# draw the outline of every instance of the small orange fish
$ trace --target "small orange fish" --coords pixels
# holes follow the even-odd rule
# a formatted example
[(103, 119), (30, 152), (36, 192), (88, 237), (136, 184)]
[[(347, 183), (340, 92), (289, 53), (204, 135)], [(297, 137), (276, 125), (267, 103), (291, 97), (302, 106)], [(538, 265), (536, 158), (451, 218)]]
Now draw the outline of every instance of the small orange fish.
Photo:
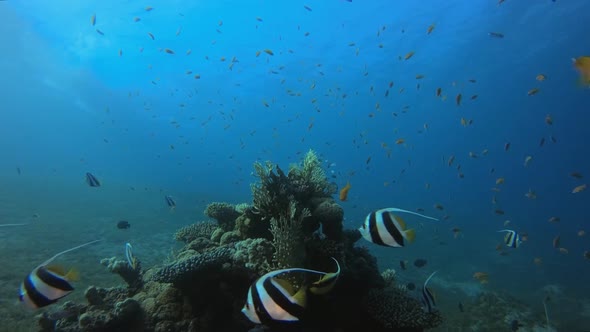
[(463, 94), (458, 94), (456, 97), (456, 105), (459, 106), (461, 105), (462, 95)]
[(198, 74), (197, 74), (193, 77), (196, 79), (200, 79), (202, 77)]
[(542, 259), (538, 257), (535, 257), (533, 261), (535, 265), (539, 266), (542, 265)]
[(547, 80), (546, 79), (546, 75), (542, 74), (539, 74), (536, 76), (536, 80), (541, 81)]
[(92, 26), (95, 26), (96, 22), (96, 14), (93, 14), (91, 17), (90, 22)]
[(155, 40), (155, 36), (151, 33), (149, 32), (147, 33), (149, 37), (153, 40)]
[(584, 185), (580, 185), (576, 187), (572, 190), (572, 193), (577, 193), (581, 192), (585, 190), (587, 186), (586, 184), (582, 184)]
[(170, 54), (175, 54), (175, 52), (173, 50), (166, 48), (164, 50), (165, 53)]
[(560, 218), (555, 216), (553, 216), (549, 218), (548, 221), (549, 222), (559, 222), (560, 220)]
[(505, 178), (501, 177), (496, 180), (496, 185), (504, 184), (505, 180)]
[(407, 53), (404, 58), (405, 60), (409, 60), (415, 53), (414, 51), (411, 51)]
[(417, 74), (415, 78), (418, 79), (423, 79), (425, 76), (421, 74)]
[(530, 89), (527, 93), (528, 96), (532, 96), (537, 94), (540, 90), (539, 88), (532, 88), (534, 89)]
[(436, 90), (436, 96), (439, 97), (441, 96), (442, 90), (439, 86)]
[(586, 233), (585, 230), (579, 230), (577, 233), (578, 236), (580, 237), (585, 236)]
[(351, 188), (351, 186), (349, 182), (347, 182), (347, 184), (340, 190), (339, 197), (340, 201), (346, 201), (348, 193)]
[(142, 20), (141, 19), (140, 17), (134, 17), (134, 22), (138, 22)]
[(398, 139), (394, 142), (399, 145), (401, 144), (404, 144), (405, 143), (405, 139), (401, 138), (399, 139)]
[(567, 254), (569, 253), (568, 249), (561, 247), (559, 248), (558, 249), (561, 254)]
[(581, 173), (577, 172), (573, 172), (569, 174), (571, 175), (570, 176), (575, 178), (578, 179), (582, 179), (583, 177), (583, 175)]
[(148, 6), (145, 8), (146, 9), (144, 10), (148, 12), (153, 10), (153, 8), (154, 7)]
[(274, 55), (273, 51), (269, 49), (264, 49), (266, 50), (262, 50), (267, 54), (273, 56), (274, 56)]

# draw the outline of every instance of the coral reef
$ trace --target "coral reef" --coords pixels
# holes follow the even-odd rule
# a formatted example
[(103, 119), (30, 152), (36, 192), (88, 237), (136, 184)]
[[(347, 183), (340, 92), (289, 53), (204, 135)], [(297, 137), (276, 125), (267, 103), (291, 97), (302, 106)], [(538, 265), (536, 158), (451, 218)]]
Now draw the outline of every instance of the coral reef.
[(175, 233), (174, 237), (177, 241), (181, 241), (187, 243), (191, 242), (197, 238), (202, 237), (209, 239), (213, 233), (218, 227), (217, 223), (209, 221), (203, 221), (183, 227)]
[(119, 274), (122, 278), (127, 284), (132, 294), (136, 293), (143, 285), (141, 263), (137, 258), (135, 268), (132, 268), (127, 261), (119, 260), (115, 257), (102, 259), (100, 262), (102, 265), (106, 266), (109, 271), (113, 273)]
[(233, 230), (235, 223), (235, 221), (241, 214), (234, 205), (228, 203), (222, 202), (213, 202), (208, 205), (203, 213), (210, 218), (215, 219), (220, 227), (225, 231)]
[(206, 270), (221, 266), (225, 263), (230, 261), (236, 250), (231, 247), (223, 246), (225, 247), (219, 247), (200, 253), (191, 256), (182, 260), (174, 262), (159, 269), (152, 277), (153, 281), (168, 283), (180, 283), (190, 281), (191, 277), (200, 272)]
[(296, 202), (290, 202), (289, 207), (290, 211), (288, 217), (282, 216), (278, 219), (272, 218), (270, 224), (270, 230), (273, 236), (272, 242), (275, 250), (274, 261), (277, 269), (281, 269), (302, 266), (305, 258), (305, 251), (304, 236), (302, 228), (303, 219), (310, 216), (309, 210), (304, 209), (298, 214)]
[(365, 305), (369, 314), (384, 327), (390, 329), (402, 329), (409, 328), (422, 330), (435, 327), (442, 323), (442, 317), (438, 311), (430, 312), (424, 311), (421, 304), (415, 299), (407, 295), (407, 292), (395, 286), (391, 286), (385, 289), (371, 289), (368, 293), (365, 301)]
[[(123, 331), (167, 332), (200, 331), (243, 332), (253, 331), (254, 325), (240, 312), (249, 288), (256, 279), (277, 268), (298, 267), (330, 272), (335, 272), (334, 257), (339, 263), (341, 274), (333, 289), (326, 295), (309, 294), (303, 320), (303, 330), (348, 332), (364, 330), (377, 332), (400, 331), (421, 331), (441, 323), (440, 313), (424, 313), (419, 303), (404, 291), (396, 287), (394, 272), (387, 271), (380, 275), (375, 257), (364, 247), (354, 246), (361, 237), (358, 230), (343, 230), (344, 210), (331, 198), (336, 189), (327, 179), (316, 154), (310, 150), (301, 164), (292, 166), (286, 175), (278, 165), (255, 163), (254, 168), (259, 181), (251, 185), (254, 205), (242, 204), (210, 203), (204, 213), (216, 221), (200, 222), (179, 229), (174, 236), (176, 240), (184, 242), (185, 246), (173, 255), (168, 263), (145, 270), (133, 269), (125, 262), (112, 258), (101, 261), (111, 272), (120, 274), (129, 287), (108, 288), (90, 287), (85, 292), (87, 304), (65, 303), (51, 314), (38, 316), (41, 331), (80, 331), (84, 332)], [(288, 331), (287, 326), (278, 323), (265, 331)], [(300, 281), (311, 276), (293, 277), (288, 275), (289, 280)]]

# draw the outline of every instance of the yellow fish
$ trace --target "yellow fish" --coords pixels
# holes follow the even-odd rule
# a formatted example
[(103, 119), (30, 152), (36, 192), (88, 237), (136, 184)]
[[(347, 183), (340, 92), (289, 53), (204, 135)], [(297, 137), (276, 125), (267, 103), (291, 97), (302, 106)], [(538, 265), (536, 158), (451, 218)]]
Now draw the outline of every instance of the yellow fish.
[(586, 184), (582, 184), (584, 185), (580, 185), (576, 187), (572, 190), (572, 193), (577, 193), (581, 192), (585, 190), (587, 186)]
[(590, 85), (590, 56), (581, 56), (572, 60), (575, 68), (579, 71), (580, 75), (580, 80), (583, 85)]

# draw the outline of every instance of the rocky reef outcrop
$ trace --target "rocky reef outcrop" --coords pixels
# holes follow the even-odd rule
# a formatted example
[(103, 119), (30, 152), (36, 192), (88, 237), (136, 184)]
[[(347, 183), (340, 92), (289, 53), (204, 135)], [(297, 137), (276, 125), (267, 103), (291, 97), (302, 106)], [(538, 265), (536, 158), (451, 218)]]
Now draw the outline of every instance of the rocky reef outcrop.
[(367, 248), (356, 245), (361, 236), (358, 231), (343, 229), (344, 210), (331, 198), (336, 189), (328, 180), (315, 153), (311, 150), (300, 165), (292, 165), (287, 173), (272, 163), (254, 163), (254, 169), (259, 181), (252, 185), (253, 204), (211, 203), (205, 211), (205, 215), (212, 219), (184, 227), (175, 234), (175, 239), (185, 244), (168, 263), (145, 270), (135, 271), (122, 261), (112, 258), (103, 260), (103, 264), (112, 272), (120, 274), (127, 286), (109, 288), (91, 287), (86, 290), (86, 303), (79, 304), (68, 302), (56, 307), (55, 316), (39, 315), (40, 331), (81, 331), (85, 332), (126, 331), (178, 332), (183, 331), (249, 331), (257, 327), (240, 312), (246, 300), (248, 289), (257, 278), (270, 271), (282, 268), (297, 267), (333, 272), (334, 268), (333, 257), (340, 263), (341, 274), (333, 289), (326, 295), (309, 294), (304, 318), (299, 325), (272, 327), (266, 331), (286, 331), (294, 328), (306, 331), (422, 331), (440, 324), (442, 318), (439, 313), (425, 313), (419, 303), (396, 285), (394, 272), (380, 275), (375, 257), (371, 255)]

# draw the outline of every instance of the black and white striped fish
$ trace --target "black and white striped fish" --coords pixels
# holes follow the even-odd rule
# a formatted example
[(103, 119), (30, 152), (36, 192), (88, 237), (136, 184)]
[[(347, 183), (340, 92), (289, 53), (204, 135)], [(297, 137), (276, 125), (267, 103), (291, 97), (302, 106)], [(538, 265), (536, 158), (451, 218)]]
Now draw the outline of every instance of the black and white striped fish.
[(74, 289), (69, 282), (77, 279), (77, 272), (71, 269), (67, 274), (60, 268), (56, 266), (49, 266), (48, 264), (59, 256), (66, 253), (80, 248), (99, 241), (95, 240), (58, 253), (34, 269), (30, 274), (26, 276), (20, 287), (19, 294), (19, 300), (30, 308), (35, 309), (47, 306), (54, 303), (71, 293)]
[(435, 298), (431, 291), (427, 286), (427, 285), (430, 280), (437, 272), (438, 271), (434, 271), (426, 280), (424, 283), (422, 291), (422, 302), (427, 312), (433, 312), (436, 308), (436, 303)]
[(248, 319), (254, 323), (260, 324), (281, 323), (294, 323), (300, 321), (305, 309), (307, 297), (308, 285), (303, 285), (295, 292), (291, 283), (284, 279), (276, 278), (282, 274), (292, 272), (302, 272), (322, 275), (322, 279), (312, 284), (309, 288), (311, 293), (320, 294), (324, 294), (332, 288), (340, 272), (340, 268), (338, 264), (338, 271), (333, 274), (319, 271), (300, 268), (295, 268), (283, 269), (269, 272), (258, 279), (249, 289), (246, 302), (242, 310)]
[(19, 300), (29, 307), (34, 309), (47, 306), (56, 302), (70, 293), (74, 290), (69, 281), (77, 280), (76, 272), (72, 270), (66, 274), (58, 267), (54, 266), (39, 266), (32, 271), (24, 280), (20, 287)]
[(370, 213), (366, 218), (364, 224), (359, 229), (362, 236), (368, 241), (379, 245), (393, 247), (401, 247), (405, 246), (405, 241), (412, 242), (415, 237), (415, 231), (412, 229), (407, 229), (404, 221), (401, 217), (394, 215), (394, 212), (401, 212), (416, 215), (427, 219), (438, 220), (438, 219), (419, 214), (415, 212), (405, 210), (396, 208), (385, 208)]
[(174, 209), (176, 207), (176, 203), (175, 202), (171, 196), (166, 195), (165, 198), (167, 205), (172, 209)]
[(100, 183), (98, 179), (92, 174), (88, 172), (86, 174), (86, 180), (87, 184), (91, 187), (100, 187), (101, 184)]
[(514, 248), (518, 248), (522, 242), (521, 238), (520, 240), (520, 235), (515, 231), (514, 230), (504, 229), (497, 232), (505, 232), (507, 233), (504, 238), (504, 241), (507, 247)]

